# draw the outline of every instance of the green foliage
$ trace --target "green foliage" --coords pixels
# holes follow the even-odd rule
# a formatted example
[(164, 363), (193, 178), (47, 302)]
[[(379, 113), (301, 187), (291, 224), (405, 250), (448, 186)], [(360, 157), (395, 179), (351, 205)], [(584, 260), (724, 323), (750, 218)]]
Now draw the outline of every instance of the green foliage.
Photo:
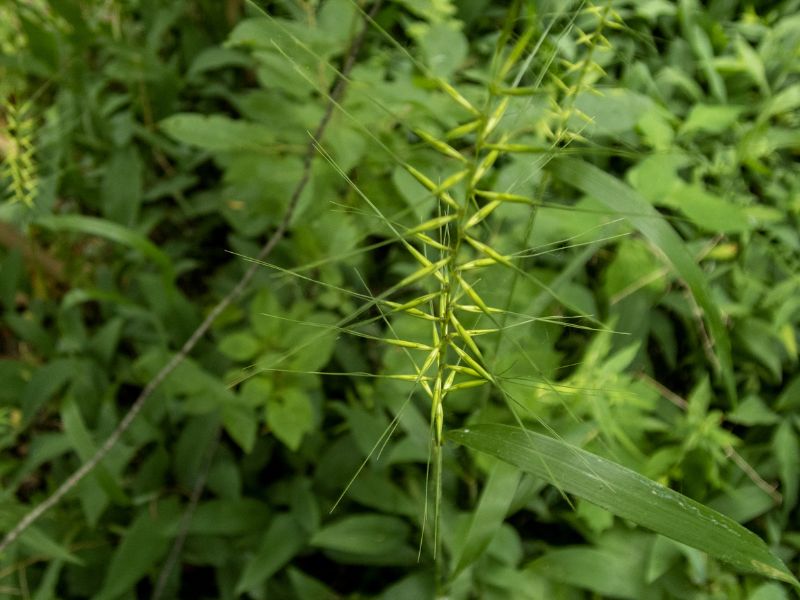
[[(796, 2), (512, 2), (508, 7), (482, 0), (386, 1), (371, 18), (350, 0), (253, 5), (212, 0), (102, 2), (14, 1), (0, 7), (0, 146), (4, 203), (0, 217), (0, 531), (8, 531), (97, 452), (141, 392), (231, 289), (291, 209), (287, 234), (260, 265), (244, 296), (221, 311), (208, 334), (160, 385), (104, 461), (0, 556), (0, 595), (46, 598), (537, 598), (784, 598), (797, 586), (799, 446), (800, 190), (797, 180), (800, 24)], [(332, 90), (365, 23), (366, 35), (340, 95)]]

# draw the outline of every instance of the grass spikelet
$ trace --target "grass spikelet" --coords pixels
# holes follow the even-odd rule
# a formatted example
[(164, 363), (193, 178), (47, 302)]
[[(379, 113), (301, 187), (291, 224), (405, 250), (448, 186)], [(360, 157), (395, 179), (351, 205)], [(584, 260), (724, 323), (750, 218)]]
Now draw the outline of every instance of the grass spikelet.
[(34, 139), (36, 123), (32, 115), (32, 106), (30, 102), (19, 103), (8, 99), (2, 99), (1, 105), (6, 123), (6, 134), (0, 137), (0, 148), (3, 154), (3, 162), (0, 171), (0, 178), (7, 181), (7, 198), (12, 202), (21, 202), (32, 208), (38, 189), (38, 180), (35, 156), (35, 143)]

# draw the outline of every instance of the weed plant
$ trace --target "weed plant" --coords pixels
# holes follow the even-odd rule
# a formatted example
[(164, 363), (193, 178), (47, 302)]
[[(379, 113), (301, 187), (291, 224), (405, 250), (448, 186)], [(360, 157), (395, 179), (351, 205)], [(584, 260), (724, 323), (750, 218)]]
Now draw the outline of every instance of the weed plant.
[[(784, 561), (794, 560), (797, 463), (792, 394), (774, 392), (796, 365), (796, 250), (765, 267), (765, 251), (794, 244), (786, 152), (798, 149), (790, 128), (797, 105), (796, 63), (781, 58), (792, 38), (789, 1), (750, 24), (743, 8), (606, 2), (481, 4), (396, 2), (369, 13), (349, 0), (329, 0), (320, 5), (251, 6), (222, 44), (199, 53), (183, 73), (197, 106), (176, 115), (147, 92), (167, 89), (167, 75), (142, 76), (136, 137), (119, 116), (99, 194), (78, 217), (37, 198), (32, 161), (25, 184), (12, 177), (11, 194), (33, 206), (25, 220), (44, 230), (98, 235), (149, 259), (126, 274), (86, 274), (58, 305), (60, 350), (47, 356), (45, 332), (33, 331), (28, 344), (48, 362), (33, 373), (9, 362), (7, 378), (24, 391), (21, 403), (11, 401), (4, 448), (32, 435), (32, 458), (4, 460), (4, 527), (10, 531), (24, 513), (18, 489), (28, 484), (35, 502), (59, 483), (74, 496), (8, 546), (6, 573), (16, 575), (15, 594), (110, 597), (203, 595), (188, 580), (194, 568), (213, 576), (214, 597), (248, 597), (539, 598), (585, 593), (613, 597), (737, 597), (784, 592), (764, 576), (798, 587)], [(210, 242), (219, 217), (230, 229), (231, 264), (193, 280), (187, 240), (169, 238), (176, 217), (154, 201), (171, 197), (194, 232)], [(220, 297), (247, 264), (256, 265), (246, 311), (225, 300), (211, 312), (213, 341), (170, 357), (201, 320), (191, 293)], [(113, 399), (135, 384), (154, 395), (123, 417)], [(115, 349), (125, 339), (135, 355), (112, 381), (90, 381), (116, 366)], [(109, 452), (86, 479), (69, 483), (75, 452), (86, 470), (102, 443)], [(88, 336), (84, 303), (94, 303), (114, 316)], [(681, 32), (664, 67), (654, 57), (676, 28)], [(767, 544), (739, 524), (760, 517)], [(358, 61), (351, 52), (363, 26), (368, 34)], [(38, 481), (46, 461), (54, 464), (53, 484)], [(179, 12), (160, 9), (159, 18), (177, 28)], [(730, 31), (719, 31), (707, 20), (727, 14)], [(741, 139), (724, 136), (745, 115)], [(26, 337), (24, 320), (9, 318), (10, 328)], [(154, 46), (145, 57), (168, 71)], [(164, 173), (156, 182), (143, 177), (161, 163)], [(214, 88), (217, 73), (237, 73)], [(48, 434), (48, 417), (58, 419), (57, 433)], [(4, 270), (22, 262), (9, 252)], [(753, 109), (728, 101), (754, 100)]]

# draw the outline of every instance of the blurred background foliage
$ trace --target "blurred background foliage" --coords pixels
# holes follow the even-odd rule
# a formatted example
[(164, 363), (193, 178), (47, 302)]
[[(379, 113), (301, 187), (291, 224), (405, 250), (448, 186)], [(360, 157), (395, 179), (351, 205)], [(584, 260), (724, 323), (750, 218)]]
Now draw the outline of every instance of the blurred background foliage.
[[(504, 154), (494, 166), (491, 185), (539, 200), (534, 221), (527, 206), (504, 208), (489, 237), (498, 252), (528, 254), (523, 267), (558, 293), (558, 301), (527, 280), (498, 269), (480, 279), (487, 300), (521, 314), (559, 317), (512, 329), (481, 346), (523, 406), (526, 426), (553, 431), (708, 505), (755, 530), (797, 573), (800, 382), (798, 355), (800, 224), (800, 2), (664, 1), (562, 2), (516, 2), (543, 42), (523, 78), (500, 129), (539, 153)], [(701, 553), (645, 531), (528, 476), (507, 472), (488, 458), (446, 447), (442, 533), (446, 557), (432, 562), (430, 531), (421, 540), (430, 436), (426, 398), (410, 395), (411, 383), (379, 376), (409, 372), (401, 349), (310, 324), (333, 325), (417, 267), (336, 169), (317, 158), (286, 236), (241, 300), (227, 309), (192, 354), (157, 390), (131, 429), (101, 466), (0, 558), (0, 596), (12, 598), (432, 598), (439, 568), (451, 598), (787, 598), (783, 585), (739, 574)], [(272, 21), (238, 0), (14, 0), (0, 5), (0, 148), (5, 202), (0, 208), (0, 526), (5, 532), (94, 453), (142, 389), (235, 283), (280, 221), (303, 169), (310, 134), (323, 116), (329, 85), (363, 19), (352, 0), (260, 2)], [(425, 145), (414, 129), (444, 135), (469, 115), (434, 83), (443, 77), (478, 106), (492, 84), (498, 41), (511, 47), (523, 32), (504, 5), (483, 0), (391, 0), (381, 7), (321, 146), (396, 226), (407, 229), (434, 215), (427, 190), (398, 164), (398, 157), (438, 180), (449, 174), (447, 159)], [(652, 244), (599, 202), (553, 177), (546, 164), (551, 153), (577, 154), (626, 182), (665, 216), (700, 265), (732, 341), (733, 393), (727, 389), (698, 305)], [(486, 388), (473, 388), (451, 396), (446, 425), (513, 421), (507, 406)], [(486, 486), (507, 504), (504, 524), (487, 522), (485, 551), (457, 562), (478, 499)], [(592, 49), (591, 72), (575, 79), (597, 11), (609, 4), (619, 17)], [(393, 315), (390, 325), (406, 339), (424, 339), (429, 331), (414, 319)], [(618, 333), (566, 326), (563, 318), (588, 313)], [(378, 456), (369, 456), (386, 429), (397, 427)], [(335, 513), (329, 510), (367, 459)], [(520, 348), (536, 360), (534, 375)], [(381, 336), (380, 320), (368, 332)]]

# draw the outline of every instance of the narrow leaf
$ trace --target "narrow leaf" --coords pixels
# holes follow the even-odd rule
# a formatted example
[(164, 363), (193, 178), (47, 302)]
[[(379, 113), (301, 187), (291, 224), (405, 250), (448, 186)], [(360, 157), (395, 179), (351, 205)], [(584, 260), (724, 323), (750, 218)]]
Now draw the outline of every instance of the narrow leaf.
[(596, 167), (578, 159), (558, 158), (549, 163), (549, 170), (555, 177), (593, 197), (627, 220), (645, 236), (655, 247), (659, 249), (688, 286), (697, 302), (704, 311), (709, 330), (715, 342), (715, 348), (723, 381), (730, 401), (736, 403), (736, 391), (732, 365), (730, 340), (721, 318), (720, 311), (713, 299), (706, 278), (694, 258), (675, 231), (646, 200), (624, 183)]
[(787, 582), (800, 589), (800, 583), (759, 537), (728, 517), (622, 466), (559, 440), (510, 426), (491, 424), (450, 432), (450, 439), (478, 451), (492, 455), (550, 482), (564, 491), (581, 497), (613, 513), (675, 540), (703, 551), (743, 571), (756, 573)]
[(492, 467), (478, 506), (472, 516), (464, 543), (460, 547), (461, 551), (457, 561), (454, 576), (476, 561), (486, 549), (503, 522), (505, 518), (521, 477), (521, 472), (502, 461), (496, 461)]
[(102, 219), (87, 216), (71, 214), (72, 215), (47, 215), (37, 219), (36, 224), (55, 231), (71, 231), (105, 238), (109, 240), (129, 247), (139, 252), (157, 264), (168, 277), (172, 277), (172, 267), (170, 258), (148, 239), (130, 228)]
[[(84, 422), (78, 407), (72, 398), (67, 398), (64, 403), (61, 412), (62, 423), (66, 434), (82, 461), (86, 462), (96, 453), (96, 447), (90, 433)], [(117, 482), (104, 465), (100, 464), (95, 467), (93, 474), (97, 482), (110, 497), (120, 504), (128, 504), (128, 499)]]
[(123, 537), (120, 543), (114, 551), (106, 571), (105, 581), (101, 590), (95, 598), (110, 600), (118, 597), (125, 592), (133, 589), (137, 582), (150, 572), (159, 563), (169, 546), (169, 538), (163, 534), (158, 522), (154, 521), (146, 511), (136, 518)]

